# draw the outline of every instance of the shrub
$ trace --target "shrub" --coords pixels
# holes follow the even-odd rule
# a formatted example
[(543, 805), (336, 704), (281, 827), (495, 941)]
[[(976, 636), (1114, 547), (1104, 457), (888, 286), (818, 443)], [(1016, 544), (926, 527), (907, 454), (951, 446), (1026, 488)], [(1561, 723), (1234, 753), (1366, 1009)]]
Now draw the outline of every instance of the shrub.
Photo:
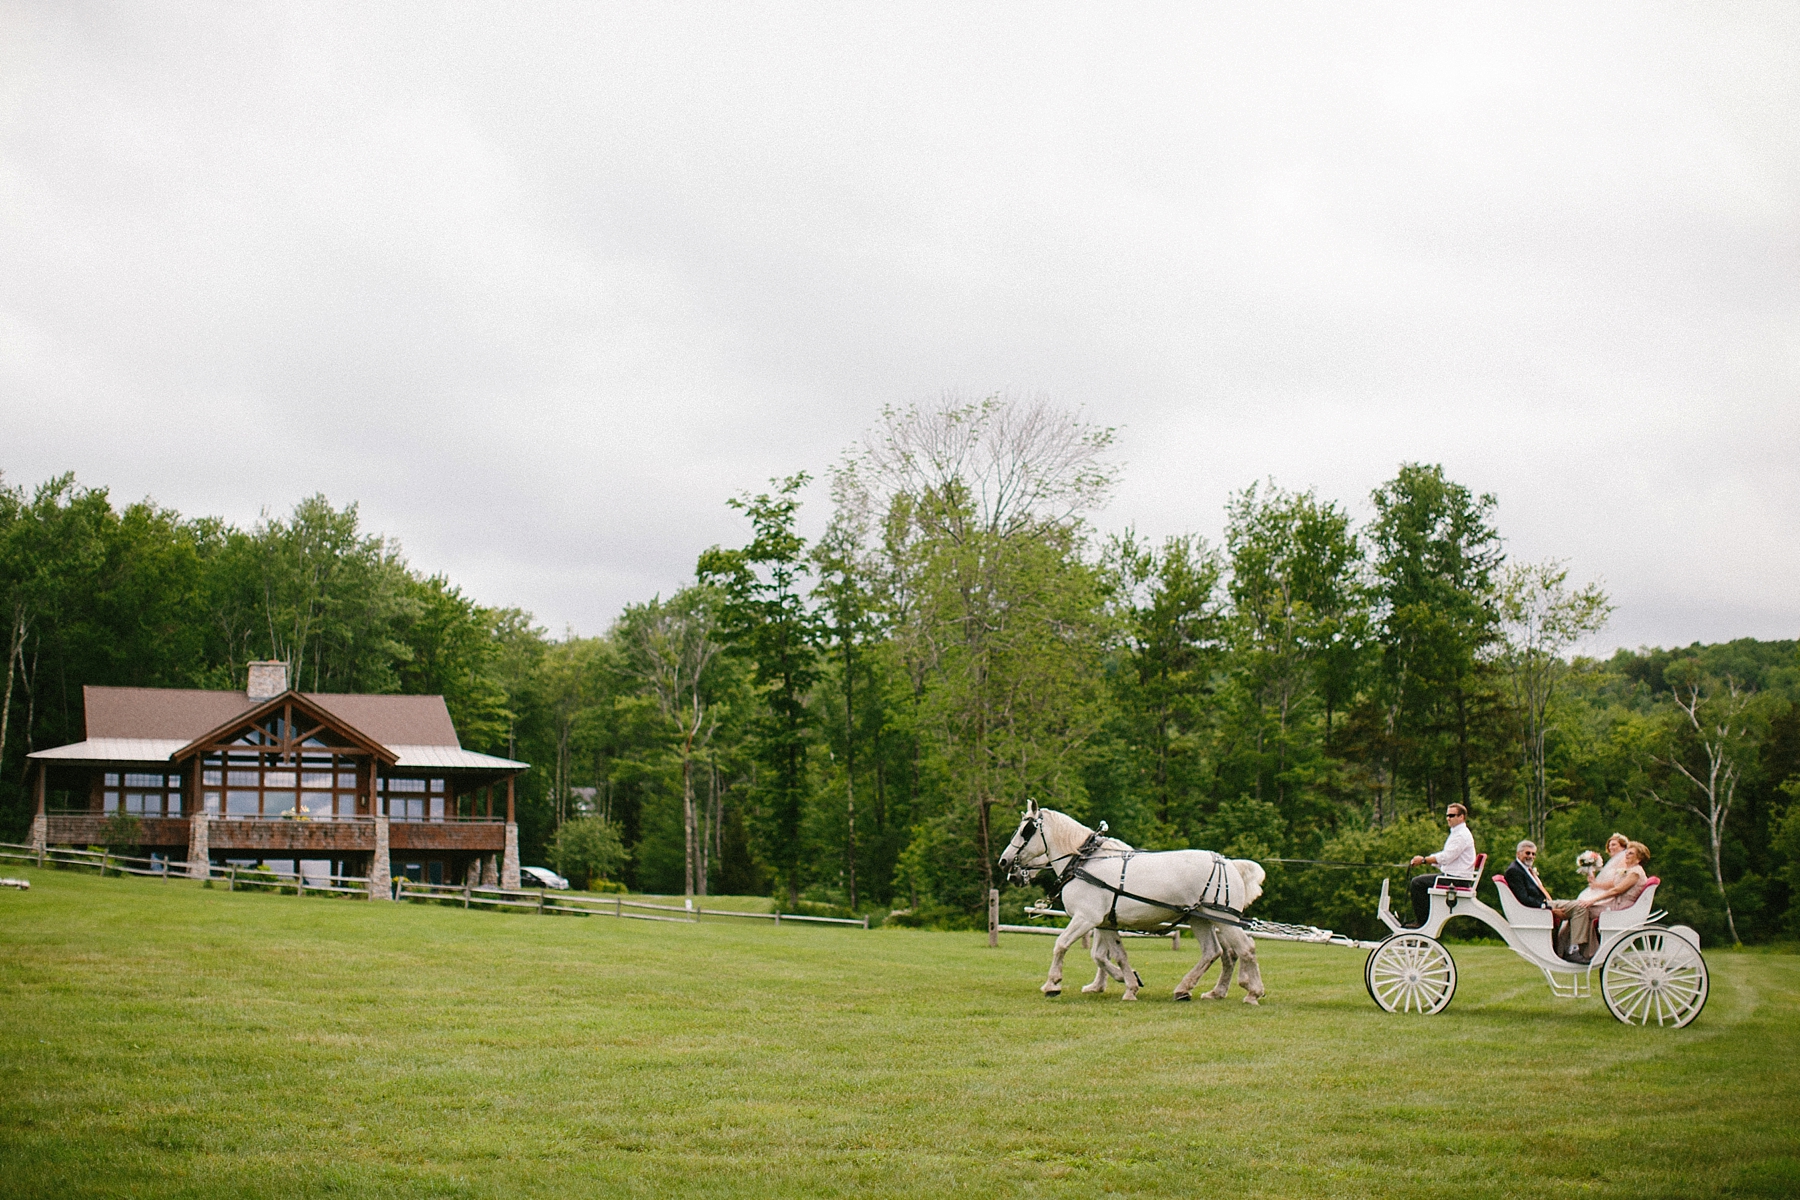
[(568, 879), (573, 888), (592, 891), (590, 885), (597, 881), (603, 882), (623, 868), (628, 858), (617, 828), (603, 817), (591, 816), (565, 822), (557, 832), (549, 850), (549, 858), (553, 868)]

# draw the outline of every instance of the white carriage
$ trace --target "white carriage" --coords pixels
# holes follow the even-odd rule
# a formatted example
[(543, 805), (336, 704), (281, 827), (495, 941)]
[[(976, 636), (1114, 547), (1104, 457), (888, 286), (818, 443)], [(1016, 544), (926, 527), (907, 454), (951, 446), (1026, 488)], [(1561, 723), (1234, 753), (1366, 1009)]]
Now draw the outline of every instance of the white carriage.
[(1428, 1015), (1440, 1012), (1452, 1001), (1458, 980), (1455, 961), (1438, 936), (1452, 917), (1472, 917), (1492, 928), (1516, 954), (1541, 969), (1555, 997), (1582, 998), (1593, 995), (1593, 971), (1599, 970), (1598, 990), (1612, 1016), (1627, 1024), (1682, 1028), (1697, 1018), (1707, 999), (1709, 980), (1697, 933), (1688, 926), (1663, 924), (1664, 913), (1653, 909), (1659, 878), (1651, 877), (1636, 902), (1628, 908), (1602, 914), (1599, 919), (1600, 944), (1591, 965), (1563, 960), (1554, 950), (1552, 911), (1527, 907), (1514, 897), (1502, 874), (1492, 877), (1505, 913), (1496, 912), (1476, 896), (1476, 884), (1487, 858), (1481, 855), (1473, 879), (1430, 888), (1430, 913), (1421, 928), (1406, 928), (1390, 909), (1388, 882), (1383, 882), (1377, 915), (1393, 934), (1373, 948), (1365, 964), (1365, 984), (1373, 1001), (1385, 1011)]

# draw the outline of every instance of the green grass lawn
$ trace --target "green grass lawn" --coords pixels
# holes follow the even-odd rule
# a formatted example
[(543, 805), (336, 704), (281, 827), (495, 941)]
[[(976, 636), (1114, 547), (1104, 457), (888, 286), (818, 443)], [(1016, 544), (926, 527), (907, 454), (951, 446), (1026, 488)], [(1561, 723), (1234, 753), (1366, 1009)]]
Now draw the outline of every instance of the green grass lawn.
[(1449, 1011), (1431, 1019), (1381, 1014), (1362, 991), (1360, 951), (1264, 943), (1265, 1004), (1173, 1003), (1168, 993), (1194, 953), (1151, 940), (1128, 943), (1148, 987), (1138, 1004), (1079, 995), (1085, 956), (1060, 1000), (1038, 996), (1050, 939), (1014, 935), (990, 951), (983, 935), (714, 921), (691, 925), (466, 912), (461, 909), (204, 890), (192, 884), (8, 868), (35, 886), (0, 893), (0, 1190), (10, 1196), (131, 1195), (406, 1196), (1129, 1195), (1484, 1197), (1796, 1195), (1800, 1184), (1800, 956), (1711, 951), (1712, 1000), (1687, 1031), (1625, 1028), (1596, 1001), (1554, 1002), (1537, 973), (1500, 947), (1457, 946), (1462, 985)]

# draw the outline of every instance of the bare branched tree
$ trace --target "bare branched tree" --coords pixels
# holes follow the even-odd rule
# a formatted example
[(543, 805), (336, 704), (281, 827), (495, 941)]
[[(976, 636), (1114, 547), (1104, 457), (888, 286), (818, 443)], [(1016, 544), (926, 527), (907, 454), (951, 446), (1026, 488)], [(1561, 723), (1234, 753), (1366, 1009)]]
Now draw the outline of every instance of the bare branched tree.
[(1656, 760), (1674, 771), (1689, 799), (1674, 799), (1652, 789), (1651, 796), (1661, 803), (1690, 812), (1702, 821), (1708, 832), (1711, 866), (1734, 944), (1740, 942), (1722, 874), (1721, 852), (1725, 828), (1750, 749), (1750, 739), (1755, 718), (1754, 695), (1729, 676), (1721, 680), (1710, 680), (1696, 668), (1672, 674), (1674, 700), (1684, 720), (1685, 731), (1694, 737), (1699, 758), (1691, 767), (1679, 750)]
[[(695, 765), (716, 730), (717, 721), (706, 696), (707, 670), (723, 648), (716, 637), (717, 615), (703, 590), (691, 589), (666, 604), (656, 599), (626, 619), (632, 634), (632, 670), (645, 684), (672, 733), (681, 771), (685, 849), (685, 892), (689, 897), (706, 895), (706, 853), (702, 841), (694, 778)], [(708, 804), (708, 819), (715, 819)]]
[(1547, 772), (1548, 709), (1556, 687), (1569, 666), (1564, 657), (1578, 642), (1602, 628), (1613, 607), (1597, 583), (1572, 592), (1566, 587), (1567, 569), (1560, 561), (1550, 560), (1534, 564), (1512, 564), (1501, 569), (1498, 602), (1505, 638), (1503, 657), (1511, 680), (1514, 702), (1523, 718), (1521, 745), (1522, 772), (1525, 780), (1529, 836), (1541, 845), (1550, 808)]
[(1092, 684), (1098, 600), (1081, 560), (1086, 514), (1105, 501), (1116, 481), (1116, 467), (1107, 457), (1115, 435), (1040, 397), (991, 396), (975, 403), (947, 393), (935, 406), (885, 410), (881, 424), (849, 457), (836, 482), (840, 502), (852, 504), (869, 527), (883, 530), (887, 616), (948, 773), (973, 808), (985, 886), (992, 886), (991, 808), (1003, 796), (1020, 801), (1028, 789), (1054, 799), (1059, 789), (1078, 788), (1071, 758), (1094, 732), (1082, 699)]

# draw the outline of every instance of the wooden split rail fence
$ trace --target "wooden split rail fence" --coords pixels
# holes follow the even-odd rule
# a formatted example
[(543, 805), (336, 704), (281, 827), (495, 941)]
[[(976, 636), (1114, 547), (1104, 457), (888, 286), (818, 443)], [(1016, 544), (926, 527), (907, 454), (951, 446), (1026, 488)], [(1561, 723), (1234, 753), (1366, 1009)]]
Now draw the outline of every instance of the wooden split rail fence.
[[(430, 884), (399, 878), (392, 883), (395, 901), (432, 902), (454, 906), (525, 910), (542, 915), (596, 916), (695, 924), (702, 916), (771, 921), (777, 927), (786, 922), (845, 925), (869, 929), (869, 918), (840, 918), (800, 914), (751, 912), (659, 904), (616, 896), (565, 895), (558, 892), (463, 885)], [(0, 843), (0, 859), (47, 866), (99, 869), (100, 873), (178, 879), (190, 877), (187, 862), (116, 854), (110, 851), (51, 847), (41, 850), (21, 844)], [(368, 880), (364, 877), (328, 875), (310, 877), (255, 868), (209, 865), (209, 879), (226, 883), (226, 890), (274, 890), (281, 894), (325, 893), (368, 897)]]

